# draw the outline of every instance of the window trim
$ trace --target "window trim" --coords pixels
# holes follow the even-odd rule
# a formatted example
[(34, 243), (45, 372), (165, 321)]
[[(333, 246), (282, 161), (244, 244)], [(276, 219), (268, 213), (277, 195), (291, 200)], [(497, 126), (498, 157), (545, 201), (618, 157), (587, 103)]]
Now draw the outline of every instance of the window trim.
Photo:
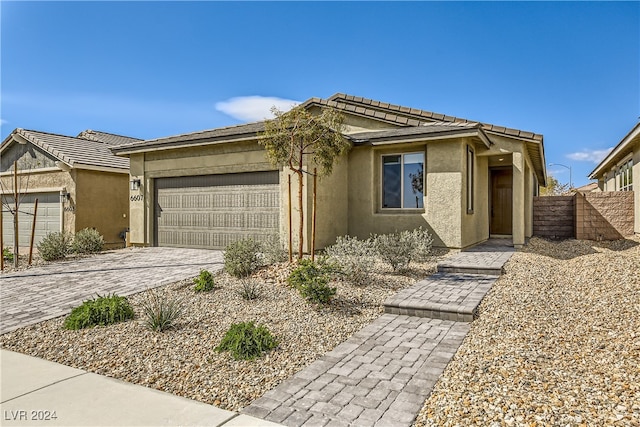
[(467, 214), (473, 214), (475, 206), (475, 152), (471, 146), (467, 145), (466, 158), (466, 176), (467, 180), (466, 187), (466, 196)]
[(633, 158), (629, 157), (620, 163), (616, 169), (615, 174), (615, 185), (616, 191), (633, 191)]
[[(423, 199), (424, 199), (425, 177), (424, 171), (426, 166), (426, 155), (425, 151), (409, 151), (407, 152), (392, 152), (380, 154), (380, 159), (378, 163), (380, 168), (380, 178), (378, 190), (380, 196), (379, 201), (379, 209), (383, 212), (387, 213), (395, 211), (410, 212), (425, 212), (424, 200), (423, 201), (423, 207), (419, 208), (411, 207), (403, 207), (404, 203), (404, 197), (402, 196), (405, 182), (404, 175), (404, 155), (421, 154), (423, 162)], [(390, 156), (400, 156), (401, 172), (401, 187), (400, 189), (401, 195), (400, 199), (401, 203), (401, 207), (384, 207), (384, 158)]]

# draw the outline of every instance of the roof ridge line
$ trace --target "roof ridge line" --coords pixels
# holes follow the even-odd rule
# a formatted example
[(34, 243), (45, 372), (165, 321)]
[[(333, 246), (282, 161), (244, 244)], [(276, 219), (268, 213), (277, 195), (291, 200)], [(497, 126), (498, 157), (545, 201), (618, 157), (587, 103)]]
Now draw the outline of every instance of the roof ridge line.
[(19, 135), (44, 150), (50, 153), (54, 156), (73, 167), (75, 162), (59, 150), (55, 148), (43, 141), (42, 141), (34, 135), (30, 135), (23, 132), (41, 133), (54, 136), (60, 136), (75, 139), (81, 139), (64, 135), (23, 129), (18, 127), (16, 130)]

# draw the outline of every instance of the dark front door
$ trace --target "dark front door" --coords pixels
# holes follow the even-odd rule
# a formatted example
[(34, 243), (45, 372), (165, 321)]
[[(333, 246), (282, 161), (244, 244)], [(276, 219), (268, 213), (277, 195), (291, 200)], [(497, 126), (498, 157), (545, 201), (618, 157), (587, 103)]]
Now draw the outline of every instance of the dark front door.
[(495, 169), (491, 171), (491, 204), (490, 233), (494, 235), (512, 235), (512, 182), (513, 174), (511, 169)]

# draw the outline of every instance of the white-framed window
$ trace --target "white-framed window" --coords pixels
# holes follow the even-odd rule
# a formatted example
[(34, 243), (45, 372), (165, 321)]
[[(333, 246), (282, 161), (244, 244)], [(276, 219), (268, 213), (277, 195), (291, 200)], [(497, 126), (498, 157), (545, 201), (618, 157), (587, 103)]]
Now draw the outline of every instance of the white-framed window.
[(382, 209), (424, 209), (423, 197), (424, 193), (424, 152), (417, 152), (415, 153), (407, 153), (382, 155)]
[(467, 175), (466, 198), (467, 208), (467, 213), (472, 214), (474, 211), (474, 191), (475, 187), (474, 172), (474, 153), (473, 149), (469, 146), (467, 146), (467, 158), (466, 163), (467, 167), (466, 171)]
[(616, 186), (618, 191), (633, 191), (633, 163), (632, 159), (624, 162), (618, 169), (616, 173)]

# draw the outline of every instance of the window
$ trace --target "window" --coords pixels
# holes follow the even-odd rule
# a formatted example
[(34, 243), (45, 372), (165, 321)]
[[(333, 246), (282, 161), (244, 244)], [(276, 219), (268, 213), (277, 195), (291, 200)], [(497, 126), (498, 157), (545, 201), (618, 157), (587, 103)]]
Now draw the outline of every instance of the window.
[(473, 149), (469, 146), (467, 146), (467, 184), (466, 191), (467, 209), (467, 213), (473, 213), (474, 209), (474, 153)]
[(620, 166), (617, 172), (617, 186), (619, 191), (633, 191), (633, 160), (629, 160)]
[(390, 208), (420, 209), (424, 207), (423, 203), (424, 167), (424, 153), (409, 153), (405, 154), (386, 155), (382, 156), (382, 208)]

